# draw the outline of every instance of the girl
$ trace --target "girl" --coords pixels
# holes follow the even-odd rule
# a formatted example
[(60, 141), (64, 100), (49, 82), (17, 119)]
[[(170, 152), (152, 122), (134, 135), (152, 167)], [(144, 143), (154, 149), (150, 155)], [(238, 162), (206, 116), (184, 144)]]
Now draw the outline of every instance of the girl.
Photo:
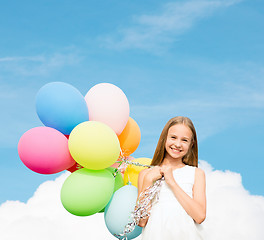
[(165, 126), (160, 136), (151, 164), (155, 167), (141, 171), (138, 178), (138, 190), (139, 194), (163, 176), (166, 180), (162, 182), (158, 201), (153, 203), (150, 216), (146, 219), (140, 219), (139, 226), (143, 227), (142, 240), (192, 240), (201, 239), (196, 227), (196, 225), (202, 223), (206, 216), (205, 176), (204, 172), (198, 168), (198, 150), (196, 132), (192, 122), (188, 117), (176, 117), (169, 120)]

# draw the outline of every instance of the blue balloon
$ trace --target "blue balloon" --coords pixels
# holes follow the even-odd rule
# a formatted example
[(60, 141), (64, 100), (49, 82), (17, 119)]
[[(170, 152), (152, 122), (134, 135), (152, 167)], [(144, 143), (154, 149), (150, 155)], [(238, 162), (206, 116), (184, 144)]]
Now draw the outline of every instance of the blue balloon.
[(82, 94), (75, 88), (69, 84), (61, 82), (53, 82), (45, 85), (41, 88), (37, 94), (36, 99), (36, 110), (39, 118), (45, 126), (51, 127), (56, 129), (66, 135), (69, 135), (74, 127), (83, 122), (89, 120), (88, 108), (85, 100)]
[[(136, 203), (138, 192), (138, 191), (136, 187), (132, 185), (126, 185), (117, 190), (113, 195), (111, 200), (110, 200), (105, 209), (104, 215), (105, 223), (110, 233), (115, 236), (115, 234), (122, 234), (126, 225), (131, 219), (131, 214), (133, 211)], [(127, 235), (128, 239), (129, 240), (138, 237), (141, 233), (142, 232), (142, 228), (138, 226), (136, 226), (134, 230), (130, 233)]]

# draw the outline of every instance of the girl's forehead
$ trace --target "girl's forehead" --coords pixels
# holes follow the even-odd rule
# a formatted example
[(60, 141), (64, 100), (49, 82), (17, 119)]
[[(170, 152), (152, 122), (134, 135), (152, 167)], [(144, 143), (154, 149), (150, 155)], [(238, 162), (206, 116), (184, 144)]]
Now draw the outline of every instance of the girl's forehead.
[(191, 137), (192, 136), (192, 132), (190, 128), (187, 126), (183, 124), (176, 124), (172, 126), (171, 126), (168, 131), (168, 134), (183, 135), (187, 137)]

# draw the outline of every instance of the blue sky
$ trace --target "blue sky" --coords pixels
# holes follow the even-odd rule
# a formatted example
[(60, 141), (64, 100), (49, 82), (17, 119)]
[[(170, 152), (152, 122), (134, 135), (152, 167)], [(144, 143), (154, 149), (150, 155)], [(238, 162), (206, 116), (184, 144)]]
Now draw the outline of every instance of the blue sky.
[(140, 126), (142, 137), (139, 147), (133, 155), (135, 157), (152, 157), (160, 132), (169, 118), (179, 115), (189, 116), (196, 126), (199, 142), (199, 159), (207, 161), (216, 169), (241, 173), (243, 186), (253, 195), (264, 195), (263, 155), (264, 115), (264, 27), (264, 2), (259, 0), (247, 0), (162, 1), (151, 0), (139, 1), (29, 1), (8, 1), (0, 3), (0, 102), (1, 110), (0, 171), (0, 203), (10, 200), (27, 201), (42, 182), (55, 178), (61, 174), (47, 176), (32, 172), (23, 165), (17, 154), (17, 144), (23, 133), (34, 127), (42, 125), (35, 112), (35, 97), (39, 89), (48, 82), (61, 81), (74, 85), (84, 96), (95, 84), (106, 82), (114, 84), (123, 90), (130, 102), (131, 116)]

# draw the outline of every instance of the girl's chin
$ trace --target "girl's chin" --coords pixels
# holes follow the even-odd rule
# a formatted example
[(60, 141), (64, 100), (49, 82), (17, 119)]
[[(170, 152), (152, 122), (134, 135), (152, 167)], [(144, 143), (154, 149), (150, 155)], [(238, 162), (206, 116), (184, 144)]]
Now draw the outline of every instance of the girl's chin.
[(171, 158), (175, 159), (182, 158), (184, 156), (181, 152), (179, 153), (170, 153), (168, 154)]

